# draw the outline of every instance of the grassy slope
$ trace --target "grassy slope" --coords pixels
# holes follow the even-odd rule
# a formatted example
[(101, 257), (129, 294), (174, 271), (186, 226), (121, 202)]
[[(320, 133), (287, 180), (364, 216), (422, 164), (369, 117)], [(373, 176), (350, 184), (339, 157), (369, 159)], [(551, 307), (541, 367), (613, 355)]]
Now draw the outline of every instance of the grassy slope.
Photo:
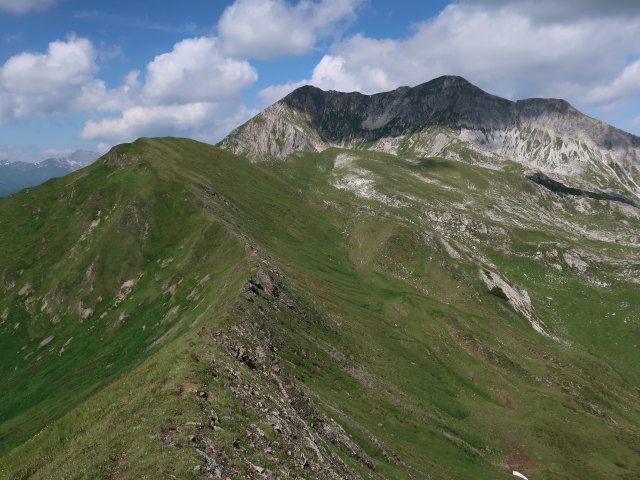
[[(0, 217), (3, 249), (0, 253), (4, 291), (0, 308), (3, 312), (0, 368), (5, 387), (0, 395), (0, 453), (34, 434), (45, 424), (109, 382), (157, 349), (153, 344), (167, 332), (176, 334), (219, 302), (220, 284), (232, 281), (244, 254), (243, 248), (231, 239), (221, 225), (210, 220), (193, 204), (194, 196), (183, 190), (170, 161), (158, 162), (140, 159), (123, 167), (100, 163), (66, 177), (50, 181), (43, 186), (2, 201)], [(199, 299), (187, 298), (194, 289), (202, 292)], [(80, 309), (94, 310), (84, 318)], [(39, 344), (50, 336), (55, 337), (44, 346)], [(122, 287), (131, 280), (132, 288)]]
[[(500, 210), (523, 201), (544, 212), (553, 212), (559, 201), (543, 196), (515, 172), (496, 172), (445, 161), (406, 162), (383, 154), (367, 153), (355, 163), (376, 181), (376, 191), (403, 201), (396, 208), (334, 188), (336, 151), (292, 157), (288, 163), (252, 165), (212, 147), (185, 140), (142, 140), (120, 149), (128, 161), (103, 162), (0, 203), (0, 238), (10, 246), (0, 254), (1, 278), (6, 286), (16, 283), (3, 295), (0, 311), (10, 308), (2, 327), (2, 378), (9, 379), (0, 402), (2, 451), (22, 444), (7, 455), (0, 466), (6, 478), (165, 478), (170, 474), (198, 478), (191, 468), (200, 461), (192, 450), (167, 447), (160, 439), (163, 425), (183, 425), (180, 435), (189, 437), (188, 421), (203, 422), (203, 400), (175, 394), (182, 381), (196, 382), (211, 390), (214, 410), (235, 419), (209, 435), (231, 462), (243, 466), (230, 445), (249, 424), (261, 421), (231, 394), (222, 374), (211, 375), (211, 365), (229, 361), (221, 346), (199, 334), (201, 326), (220, 331), (239, 321), (235, 306), (242, 283), (257, 260), (241, 245), (246, 241), (265, 253), (317, 322), (306, 322), (289, 312), (277, 311), (258, 320), (260, 329), (274, 339), (282, 364), (291, 377), (306, 385), (319, 408), (338, 421), (377, 464), (374, 473), (338, 451), (362, 475), (385, 478), (506, 478), (509, 467), (524, 471), (532, 478), (632, 478), (639, 470), (638, 397), (639, 373), (632, 359), (638, 344), (637, 313), (640, 309), (633, 284), (619, 280), (616, 269), (604, 263), (581, 274), (566, 267), (560, 272), (533, 257), (551, 241), (557, 249), (585, 248), (614, 257), (636, 256), (637, 249), (582, 239), (555, 223), (517, 229), (498, 220)], [(478, 282), (478, 268), (489, 263), (506, 278), (527, 288), (538, 314), (552, 331), (572, 344), (561, 344), (535, 333), (525, 318)], [(590, 229), (616, 229), (612, 212), (595, 201), (589, 217), (565, 201), (563, 215)], [(500, 230), (463, 235), (454, 220), (461, 214)], [(425, 211), (452, 214), (446, 238), (461, 254), (453, 259), (442, 246), (442, 226)], [(278, 459), (249, 448), (250, 461), (277, 469)], [(116, 307), (113, 300), (128, 279), (138, 279), (132, 292)], [(586, 280), (587, 273), (610, 283), (606, 289)], [(77, 303), (95, 312), (81, 323)], [(100, 211), (101, 221), (85, 239), (80, 239)], [(485, 264), (470, 255), (474, 246), (481, 249)], [(245, 368), (248, 383), (265, 381)], [(173, 332), (162, 344), (146, 349), (167, 332)], [(40, 349), (37, 344), (49, 334), (55, 338)], [(61, 346), (72, 335), (75, 339), (59, 354)], [(262, 425), (268, 436), (277, 436), (268, 425)], [(28, 217), (36, 212), (38, 229)]]

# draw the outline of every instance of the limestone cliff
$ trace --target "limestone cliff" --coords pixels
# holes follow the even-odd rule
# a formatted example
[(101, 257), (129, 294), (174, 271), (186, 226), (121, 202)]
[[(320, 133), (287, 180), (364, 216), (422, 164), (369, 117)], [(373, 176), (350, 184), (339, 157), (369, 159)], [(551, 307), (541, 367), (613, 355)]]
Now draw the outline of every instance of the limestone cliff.
[(227, 150), (248, 156), (255, 161), (270, 159), (283, 159), (295, 151), (321, 151), (331, 146), (373, 150), (406, 156), (437, 156), (497, 168), (506, 160), (514, 161), (527, 167), (577, 184), (624, 191), (638, 197), (640, 193), (640, 138), (581, 113), (564, 100), (552, 99), (531, 99), (512, 101), (489, 94), (460, 77), (444, 76), (412, 88), (402, 87), (392, 91), (372, 95), (326, 91), (310, 86), (301, 87), (233, 131), (220, 145)]

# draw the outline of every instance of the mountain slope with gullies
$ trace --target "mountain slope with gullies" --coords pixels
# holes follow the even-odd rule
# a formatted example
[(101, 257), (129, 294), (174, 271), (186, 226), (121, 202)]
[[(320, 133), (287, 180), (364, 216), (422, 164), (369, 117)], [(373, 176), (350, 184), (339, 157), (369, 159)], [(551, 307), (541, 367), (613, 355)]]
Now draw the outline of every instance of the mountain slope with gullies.
[(296, 151), (321, 151), (332, 146), (379, 151), (404, 156), (422, 157), (439, 156), (444, 158), (500, 168), (504, 160), (511, 160), (556, 178), (573, 182), (578, 186), (590, 186), (640, 198), (640, 138), (582, 114), (565, 101), (556, 99), (532, 99), (511, 101), (487, 93), (460, 77), (444, 76), (413, 88), (402, 87), (390, 92), (368, 95), (321, 90), (311, 86), (301, 87), (239, 127), (220, 143), (221, 147), (256, 160), (281, 159)]
[(633, 480), (640, 471), (640, 371), (636, 360), (639, 342), (640, 210), (622, 202), (554, 191), (528, 179), (521, 164), (510, 163), (500, 170), (439, 158), (410, 159), (379, 152), (330, 148), (318, 153), (296, 152), (283, 161), (255, 163), (215, 147), (183, 138), (144, 139), (117, 147), (88, 168), (0, 200), (0, 379), (0, 479), (302, 478), (307, 479), (509, 479), (514, 469), (532, 480), (583, 478)]

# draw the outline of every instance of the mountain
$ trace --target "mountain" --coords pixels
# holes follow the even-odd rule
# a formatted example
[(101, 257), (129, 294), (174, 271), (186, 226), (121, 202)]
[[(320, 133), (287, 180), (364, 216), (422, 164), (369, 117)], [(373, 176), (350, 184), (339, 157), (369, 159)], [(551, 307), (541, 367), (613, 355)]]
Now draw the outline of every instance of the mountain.
[(96, 152), (82, 150), (77, 150), (67, 157), (59, 158), (50, 158), (37, 163), (17, 162), (11, 162), (7, 160), (0, 160), (0, 196), (6, 196), (19, 191), (25, 188), (34, 186), (40, 184), (49, 179), (55, 177), (63, 176), (71, 172), (84, 167), (96, 160), (101, 155)]
[[(165, 479), (232, 478), (506, 480), (517, 470), (531, 480), (583, 478), (606, 480), (636, 480), (640, 471), (640, 371), (636, 358), (640, 341), (640, 211), (632, 199), (559, 181), (502, 156), (492, 163), (393, 154), (367, 149), (329, 147), (312, 151), (297, 150), (281, 160), (257, 162), (223, 149), (186, 139), (158, 138), (120, 145), (84, 169), (0, 200), (0, 458), (0, 478)], [(300, 142), (319, 130), (297, 123), (291, 129), (305, 127)]]
[(640, 199), (640, 138), (582, 114), (564, 100), (550, 99), (530, 99), (513, 102), (487, 93), (460, 77), (444, 76), (413, 88), (402, 87), (390, 92), (371, 95), (325, 91), (309, 86), (299, 88), (235, 130), (221, 143), (221, 147), (256, 160), (273, 158), (282, 159), (296, 151), (321, 151), (332, 146), (372, 150), (410, 157), (424, 157), (435, 156), (480, 165), (498, 166), (506, 160), (513, 161), (551, 176), (573, 182), (578, 186), (591, 185), (603, 190), (622, 189), (621, 193)]

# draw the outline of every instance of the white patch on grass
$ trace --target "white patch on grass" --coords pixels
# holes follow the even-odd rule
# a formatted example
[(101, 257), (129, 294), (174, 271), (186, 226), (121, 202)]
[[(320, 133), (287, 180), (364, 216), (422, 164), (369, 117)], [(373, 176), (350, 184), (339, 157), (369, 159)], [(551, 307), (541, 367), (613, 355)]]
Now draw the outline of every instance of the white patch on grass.
[(480, 269), (480, 277), (490, 291), (495, 288), (501, 290), (507, 298), (508, 301), (514, 308), (517, 311), (527, 318), (535, 331), (553, 340), (560, 342), (560, 339), (550, 334), (544, 329), (540, 320), (536, 315), (527, 291), (519, 286), (513, 286), (508, 283), (499, 275), (484, 269)]
[(349, 173), (334, 182), (333, 186), (338, 189), (350, 191), (362, 198), (369, 200), (375, 200), (393, 207), (402, 207), (407, 205), (400, 200), (394, 199), (380, 192), (375, 189), (375, 182), (373, 179), (367, 178), (351, 173)]
[(161, 262), (160, 267), (163, 268), (167, 267), (168, 265), (174, 261), (174, 258), (171, 257), (171, 258), (166, 259)]
[(341, 153), (336, 156), (334, 163), (334, 169), (345, 168), (350, 168), (357, 159), (355, 155), (345, 153)]
[(80, 323), (82, 323), (91, 316), (94, 312), (93, 308), (85, 308), (82, 301), (80, 301), (78, 305), (78, 311), (80, 318)]
[(119, 292), (114, 299), (113, 304), (114, 307), (120, 304), (132, 291), (135, 284), (135, 280), (131, 279), (124, 282), (121, 287)]
[(589, 265), (578, 256), (572, 253), (566, 252), (563, 256), (564, 261), (571, 267), (577, 270), (582, 273), (586, 271)]
[(96, 218), (96, 219), (91, 222), (87, 228), (83, 233), (80, 238), (80, 242), (86, 240), (93, 231), (93, 230), (99, 226), (101, 219), (101, 211), (98, 211)]
[(453, 259), (456, 260), (461, 260), (462, 258), (460, 254), (443, 238), (440, 238), (440, 241), (448, 255)]
[(38, 349), (44, 347), (54, 339), (54, 336), (49, 336), (41, 341), (39, 344)]

